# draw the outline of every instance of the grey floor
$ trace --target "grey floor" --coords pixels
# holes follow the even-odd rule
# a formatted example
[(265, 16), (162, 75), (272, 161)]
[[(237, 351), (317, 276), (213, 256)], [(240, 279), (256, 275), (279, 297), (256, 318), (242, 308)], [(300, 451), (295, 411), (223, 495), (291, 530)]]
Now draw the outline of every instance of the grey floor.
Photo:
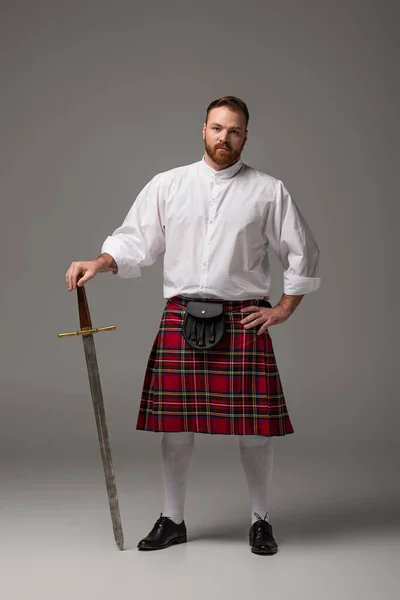
[(14, 455), (7, 468), (3, 463), (0, 519), (1, 533), (0, 549), (1, 557), (0, 598), (4, 600), (56, 599), (163, 598), (257, 598), (325, 600), (335, 599), (371, 599), (398, 600), (400, 596), (400, 490), (395, 449), (388, 446), (377, 448), (367, 443), (353, 448), (314, 442), (305, 447), (292, 437), (276, 441), (274, 474), (270, 506), (271, 519), (280, 550), (273, 558), (251, 555), (247, 541), (250, 515), (246, 488), (234, 439), (197, 438), (196, 452), (187, 493), (186, 515), (189, 543), (158, 552), (141, 553), (136, 550), (136, 542), (147, 533), (162, 509), (162, 491), (157, 438), (145, 454), (139, 447), (114, 448), (113, 453), (124, 532), (126, 549), (121, 552), (114, 545), (99, 455), (96, 447), (70, 453), (55, 452)]

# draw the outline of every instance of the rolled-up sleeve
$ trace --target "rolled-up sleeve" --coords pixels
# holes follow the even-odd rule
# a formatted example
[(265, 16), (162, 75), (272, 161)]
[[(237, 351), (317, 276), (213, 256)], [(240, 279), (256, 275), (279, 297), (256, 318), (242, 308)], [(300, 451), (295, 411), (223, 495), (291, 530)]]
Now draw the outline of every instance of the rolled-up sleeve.
[(284, 268), (283, 282), (284, 286), (284, 293), (288, 295), (304, 295), (317, 290), (320, 286), (321, 278), (317, 276), (319, 257), (319, 249), (315, 239), (309, 227), (295, 202), (281, 181), (277, 180), (275, 198), (269, 207), (266, 224), (268, 241)]
[(141, 276), (141, 267), (148, 266), (154, 263), (160, 255), (164, 254), (165, 248), (164, 221), (164, 201), (160, 183), (160, 175), (156, 175), (143, 189), (136, 198), (122, 225), (113, 232), (111, 236), (107, 237), (102, 246), (101, 252), (110, 254), (114, 259), (118, 267), (118, 275), (123, 278), (132, 278)]

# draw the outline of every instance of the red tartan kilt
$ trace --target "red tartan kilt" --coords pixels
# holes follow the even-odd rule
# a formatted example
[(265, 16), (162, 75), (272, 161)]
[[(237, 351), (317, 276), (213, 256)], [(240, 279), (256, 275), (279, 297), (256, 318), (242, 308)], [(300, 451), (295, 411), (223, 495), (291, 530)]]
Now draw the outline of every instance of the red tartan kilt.
[(240, 322), (244, 316), (239, 309), (258, 304), (258, 300), (234, 301), (223, 301), (226, 314), (226, 334), (220, 345), (210, 351), (200, 351), (193, 348), (186, 342), (182, 334), (182, 327), (187, 299), (178, 296), (168, 300), (162, 315), (159, 331), (154, 341), (147, 365), (136, 429), (158, 432), (171, 432), (188, 431), (215, 434), (280, 436), (294, 432), (288, 413), (269, 332), (258, 336), (257, 331), (260, 325), (246, 330)]

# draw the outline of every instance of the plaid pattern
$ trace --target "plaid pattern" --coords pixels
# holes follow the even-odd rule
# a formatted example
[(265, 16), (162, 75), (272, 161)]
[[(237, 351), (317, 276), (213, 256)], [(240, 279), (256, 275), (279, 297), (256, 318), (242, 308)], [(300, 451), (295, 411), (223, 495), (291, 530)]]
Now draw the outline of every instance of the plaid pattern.
[(269, 332), (257, 337), (258, 326), (246, 330), (240, 322), (244, 316), (239, 309), (252, 305), (260, 305), (258, 300), (234, 301), (223, 301), (226, 314), (226, 332), (222, 343), (212, 350), (202, 351), (192, 348), (184, 339), (181, 329), (188, 300), (180, 295), (168, 300), (162, 315), (159, 332), (156, 337), (149, 357), (136, 429), (158, 432), (190, 431), (213, 434), (281, 436), (294, 431), (288, 414)]

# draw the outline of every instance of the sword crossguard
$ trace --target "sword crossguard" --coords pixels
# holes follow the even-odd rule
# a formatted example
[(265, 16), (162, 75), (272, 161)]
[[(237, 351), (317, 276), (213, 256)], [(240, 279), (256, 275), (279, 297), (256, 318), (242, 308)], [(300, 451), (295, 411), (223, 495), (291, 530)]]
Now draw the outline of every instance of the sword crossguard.
[(73, 332), (60, 333), (58, 334), (58, 338), (62, 338), (74, 336), (83, 335), (82, 336), (96, 333), (106, 331), (111, 331), (116, 329), (116, 325), (112, 325), (110, 326), (99, 328), (86, 328)]

